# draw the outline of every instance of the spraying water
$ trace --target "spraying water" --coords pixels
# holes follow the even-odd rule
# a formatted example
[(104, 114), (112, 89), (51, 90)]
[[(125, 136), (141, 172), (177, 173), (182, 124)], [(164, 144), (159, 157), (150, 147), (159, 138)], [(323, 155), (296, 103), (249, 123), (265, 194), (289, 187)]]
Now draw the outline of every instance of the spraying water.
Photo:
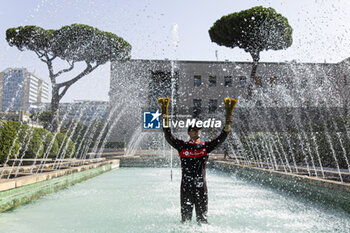
[[(170, 120), (172, 121), (173, 120), (174, 110), (174, 106), (176, 106), (175, 93), (175, 81), (176, 83), (175, 76), (175, 69), (176, 65), (174, 60), (176, 59), (176, 53), (179, 42), (178, 27), (178, 25), (176, 24), (172, 26), (172, 31), (171, 29), (173, 40), (174, 58), (171, 62), (171, 101), (172, 99), (171, 108), (171, 116)], [(170, 173), (171, 180), (172, 182), (173, 177), (172, 173), (173, 163), (173, 149), (171, 146), (171, 175)]]

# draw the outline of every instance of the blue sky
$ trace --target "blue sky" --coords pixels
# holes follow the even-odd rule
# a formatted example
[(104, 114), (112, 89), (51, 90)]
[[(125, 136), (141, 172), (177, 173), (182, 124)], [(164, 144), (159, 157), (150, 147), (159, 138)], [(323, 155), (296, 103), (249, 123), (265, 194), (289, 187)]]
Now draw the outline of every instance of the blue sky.
[[(251, 56), (239, 48), (232, 49), (221, 47), (210, 41), (208, 30), (218, 18), (224, 15), (259, 5), (272, 8), (286, 17), (293, 28), (293, 43), (291, 47), (282, 51), (265, 51), (261, 53), (261, 61), (286, 61), (295, 60), (303, 62), (338, 62), (350, 56), (350, 0), (296, 0), (292, 1), (272, 0), (219, 0), (215, 1), (203, 0), (79, 0), (13, 0), (3, 2), (0, 14), (0, 69), (3, 70), (8, 67), (25, 67), (36, 73), (49, 83), (47, 67), (37, 58), (34, 52), (28, 51), (21, 52), (15, 48), (9, 47), (5, 39), (5, 32), (7, 28), (23, 25), (37, 25), (47, 29), (57, 29), (65, 25), (76, 23), (88, 24), (102, 30), (112, 32), (128, 41), (133, 46), (132, 58), (139, 59), (158, 59), (199, 60), (216, 60), (215, 51), (218, 51), (219, 60), (251, 61)], [(108, 100), (109, 78), (110, 63), (107, 63), (72, 86), (66, 94), (62, 101), (67, 102), (84, 99), (93, 100)], [(74, 73), (61, 78), (70, 78)]]

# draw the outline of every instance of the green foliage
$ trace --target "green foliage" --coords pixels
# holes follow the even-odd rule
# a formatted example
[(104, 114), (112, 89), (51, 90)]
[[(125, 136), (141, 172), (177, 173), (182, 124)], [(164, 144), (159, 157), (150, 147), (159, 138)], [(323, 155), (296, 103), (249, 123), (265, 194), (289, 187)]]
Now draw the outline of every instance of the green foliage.
[[(88, 148), (92, 148), (96, 146), (98, 149), (101, 148), (106, 138), (108, 131), (108, 127), (105, 126), (106, 122), (99, 120), (95, 120), (90, 123), (89, 127), (79, 121), (70, 121), (66, 124), (61, 132), (62, 132), (69, 136), (75, 145), (75, 153), (79, 155), (85, 152)], [(126, 148), (126, 142), (115, 141), (106, 141), (103, 148)]]
[(88, 127), (84, 124), (80, 122), (75, 120), (72, 120), (62, 127), (61, 128), (61, 133), (65, 133), (66, 134), (77, 144), (81, 142), (83, 138), (82, 138)]
[(39, 158), (43, 155), (44, 149), (44, 145), (43, 147), (41, 137), (38, 131), (37, 131), (25, 124), (15, 121), (7, 121), (8, 124), (12, 126), (14, 131), (15, 131), (18, 138), (19, 150), (19, 157), (28, 158), (32, 158), (36, 157)]
[(84, 153), (86, 149), (96, 146), (101, 147), (103, 142), (105, 139), (108, 132), (108, 126), (106, 126), (106, 122), (99, 120), (93, 120), (88, 127), (80, 122), (75, 121), (71, 121), (65, 126), (66, 130), (64, 131), (74, 142), (76, 146), (76, 154), (80, 154)]
[[(59, 150), (57, 139), (54, 139), (54, 134), (46, 129), (36, 128), (32, 128), (27, 125), (18, 122), (12, 121), (8, 122), (13, 126), (15, 131), (18, 132), (18, 136), (20, 148), (20, 156), (24, 154), (24, 158), (41, 158), (44, 154), (48, 153), (50, 157), (56, 157), (58, 153), (58, 148)], [(50, 114), (49, 110), (48, 112), (44, 112), (44, 117)], [(49, 149), (51, 143), (51, 149)]]
[(41, 158), (43, 155), (45, 146), (43, 145), (42, 144), (42, 140), (41, 136), (37, 131), (32, 128), (31, 127), (29, 134), (26, 139), (29, 143), (27, 147), (27, 149), (25, 146), (21, 146), (21, 153), (25, 153), (24, 158), (36, 158), (34, 157)]
[(122, 141), (124, 142), (120, 141), (107, 141), (104, 146), (104, 148), (126, 148), (126, 142)]
[(41, 112), (36, 112), (32, 114), (31, 115), (30, 117), (32, 121), (37, 121), (41, 124), (42, 124), (44, 128), (48, 130), (50, 128), (52, 116), (52, 112), (50, 111), (43, 111)]
[(0, 163), (4, 163), (6, 161), (7, 157), (11, 158), (17, 155), (18, 155), (20, 146), (16, 129), (10, 121), (0, 121)]
[(44, 150), (44, 154), (45, 158), (47, 155), (49, 158), (53, 158), (57, 156), (59, 148), (58, 145), (56, 138), (54, 138), (54, 134), (49, 131), (45, 129), (38, 128), (34, 128), (35, 133), (39, 133), (37, 134), (40, 135), (42, 145), (43, 143)]
[(22, 51), (26, 49), (34, 51), (45, 51), (52, 52), (51, 48), (50, 50), (53, 30), (46, 30), (40, 27), (29, 25), (27, 26), (22, 26), (15, 28), (11, 28), (6, 31), (6, 39), (11, 46), (15, 46)]
[(232, 48), (237, 47), (241, 48), (253, 55), (257, 55), (261, 51), (270, 49), (275, 50), (285, 49), (292, 45), (292, 29), (286, 18), (279, 14), (272, 8), (265, 8), (261, 6), (257, 6), (250, 9), (237, 12), (227, 15), (216, 21), (209, 31), (209, 33), (211, 40), (219, 45), (221, 45)]
[(19, 141), (20, 145), (20, 156), (24, 158), (32, 158), (36, 157), (38, 158), (42, 157), (44, 151), (44, 147), (42, 143), (41, 137), (38, 132), (33, 129), (35, 128), (29, 127), (29, 126), (25, 124), (21, 124), (20, 122), (14, 122), (15, 127), (18, 132)]
[(75, 145), (75, 149), (77, 154), (81, 154), (83, 151), (83, 145), (87, 143), (87, 142), (86, 138), (83, 138), (87, 131), (88, 128), (89, 127), (84, 124), (78, 121), (69, 121), (67, 125), (65, 125), (64, 129), (62, 132), (69, 136), (74, 143)]
[(90, 130), (89, 134), (92, 135), (91, 141), (96, 141), (98, 140), (102, 142), (106, 138), (108, 131), (108, 124), (106, 127), (106, 122), (99, 120), (93, 120), (91, 123)]
[[(121, 149), (126, 148), (126, 142), (122, 141), (106, 141), (105, 143), (103, 141), (92, 141), (90, 144), (90, 148), (93, 148), (96, 144), (98, 149), (102, 148), (102, 145), (103, 147), (104, 148), (108, 148)], [(102, 144), (104, 143), (104, 144), (104, 145)]]
[(38, 156), (36, 157), (41, 157), (43, 153), (43, 146), (41, 146), (41, 140), (40, 135), (34, 132), (34, 129), (25, 124), (15, 121), (7, 121), (7, 124), (11, 125), (16, 133), (18, 139), (19, 149), (19, 157), (23, 156), (25, 158), (34, 158), (36, 154)]
[(53, 45), (54, 53), (60, 55), (58, 56), (65, 60), (80, 61), (86, 61), (90, 63), (96, 62), (102, 64), (110, 60), (116, 60), (129, 59), (130, 57), (131, 45), (126, 42), (123, 38), (119, 37), (112, 33), (104, 32), (90, 26), (81, 24), (71, 24), (73, 25), (63, 27), (53, 33), (54, 41)]
[(54, 57), (58, 57), (67, 61), (84, 61), (88, 63), (95, 63), (103, 64), (110, 60), (121, 60), (130, 58), (131, 45), (122, 38), (112, 33), (101, 31), (96, 28), (87, 25), (79, 24), (73, 24), (68, 26), (64, 26), (57, 30), (46, 30), (37, 26), (22, 26), (15, 28), (9, 28), (6, 32), (6, 39), (10, 46), (15, 46), (22, 51), (26, 49), (36, 52), (39, 55), (48, 54)]
[(59, 158), (70, 158), (74, 155), (75, 149), (75, 145), (74, 143), (66, 134), (62, 133), (57, 133), (56, 137), (58, 144), (60, 153)]
[(20, 146), (20, 153), (22, 152), (22, 148), (28, 141), (27, 133), (29, 130), (29, 129), (28, 125), (22, 123), (17, 121), (7, 121), (7, 125), (8, 124), (12, 126), (14, 131), (15, 131), (18, 138), (18, 142)]
[(13, 121), (0, 121), (0, 162), (2, 163), (6, 161), (7, 156), (10, 152), (10, 159), (15, 155), (23, 156), (23, 158), (41, 158), (44, 154), (50, 158), (55, 158), (59, 152), (59, 148), (61, 148), (61, 154), (63, 153), (66, 157), (70, 157), (74, 154), (75, 150), (75, 144), (68, 136), (63, 133), (57, 133), (55, 139), (53, 133), (45, 129), (37, 128), (33, 128), (19, 122)]

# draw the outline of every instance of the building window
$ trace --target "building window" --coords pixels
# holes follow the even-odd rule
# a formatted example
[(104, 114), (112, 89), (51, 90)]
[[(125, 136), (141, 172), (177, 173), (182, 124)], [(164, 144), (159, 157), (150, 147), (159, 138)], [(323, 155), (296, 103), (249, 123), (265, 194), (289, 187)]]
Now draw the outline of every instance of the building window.
[(308, 80), (305, 78), (304, 77), (301, 81), (301, 88), (305, 88), (308, 84)]
[(199, 75), (195, 75), (194, 78), (194, 86), (200, 86), (201, 84), (201, 76)]
[(322, 85), (323, 83), (324, 78), (322, 76), (318, 76), (320, 77), (317, 77), (317, 83), (318, 85)]
[(209, 113), (213, 113), (216, 112), (217, 108), (217, 100), (215, 99), (210, 99), (209, 102)]
[(261, 87), (262, 85), (262, 77), (255, 77), (255, 84), (256, 86)]
[(202, 110), (202, 103), (201, 99), (193, 99), (193, 116), (196, 117), (200, 115)]
[(263, 105), (261, 100), (257, 100), (255, 104), (256, 107), (262, 107), (262, 105)]
[[(156, 70), (154, 71), (150, 70), (150, 80), (148, 83), (149, 92), (147, 98), (147, 104), (150, 109), (155, 108), (159, 106), (157, 99), (164, 96), (171, 96), (172, 94), (172, 78), (175, 79), (175, 84), (178, 77), (178, 72), (171, 73), (170, 71), (164, 70)], [(174, 96), (176, 95), (177, 89), (175, 85), (174, 92)], [(140, 97), (141, 92), (139, 92), (136, 96)], [(172, 104), (172, 102), (171, 101), (169, 108)]]
[(286, 84), (285, 82), (286, 88), (291, 89), (289, 88), (293, 88), (293, 83), (292, 78), (288, 77), (287, 79), (286, 77)]
[[(1, 107), (2, 111), (23, 111), (22, 106), (23, 102), (23, 98), (24, 80), (25, 82), (24, 77), (22, 73), (17, 73), (8, 72), (4, 73), (3, 85), (2, 96), (2, 105)], [(28, 99), (29, 97), (29, 92), (28, 94)]]
[(224, 86), (227, 87), (232, 87), (232, 77), (230, 76), (225, 76), (224, 79)]
[(277, 85), (278, 84), (277, 80), (279, 79), (275, 76), (271, 77), (270, 78), (270, 85), (273, 86)]
[(240, 85), (241, 87), (245, 87), (246, 85), (246, 83), (247, 81), (245, 76), (240, 76), (239, 81), (240, 79)]
[(216, 86), (216, 76), (209, 76), (209, 86)]

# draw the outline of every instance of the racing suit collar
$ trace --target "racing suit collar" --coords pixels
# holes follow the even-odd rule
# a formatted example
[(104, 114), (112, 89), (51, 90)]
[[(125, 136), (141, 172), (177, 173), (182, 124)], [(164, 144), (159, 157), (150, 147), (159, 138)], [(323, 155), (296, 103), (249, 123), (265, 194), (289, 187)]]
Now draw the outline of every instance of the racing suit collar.
[(192, 144), (200, 144), (200, 140), (198, 138), (197, 140), (193, 141), (195, 140), (189, 140), (189, 143)]

